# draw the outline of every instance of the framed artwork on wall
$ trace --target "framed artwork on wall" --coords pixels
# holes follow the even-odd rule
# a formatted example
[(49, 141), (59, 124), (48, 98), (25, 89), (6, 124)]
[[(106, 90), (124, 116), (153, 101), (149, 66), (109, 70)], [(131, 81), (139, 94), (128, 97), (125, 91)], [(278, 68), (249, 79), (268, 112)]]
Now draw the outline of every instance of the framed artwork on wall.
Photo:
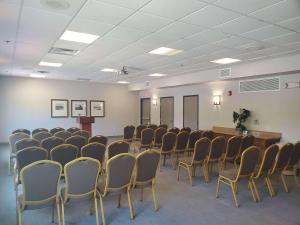
[(69, 101), (66, 99), (51, 99), (51, 117), (54, 118), (64, 118), (69, 116)]
[(104, 101), (96, 100), (90, 100), (90, 116), (93, 117), (104, 117), (105, 115), (105, 103)]
[(87, 100), (71, 100), (71, 117), (87, 116)]

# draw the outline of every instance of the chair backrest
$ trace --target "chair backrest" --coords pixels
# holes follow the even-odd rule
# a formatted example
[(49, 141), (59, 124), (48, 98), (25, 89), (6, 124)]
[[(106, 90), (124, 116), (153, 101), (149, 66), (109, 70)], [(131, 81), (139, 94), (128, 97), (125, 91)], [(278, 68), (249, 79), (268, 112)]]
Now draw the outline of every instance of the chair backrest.
[(195, 144), (193, 158), (193, 163), (197, 162), (201, 162), (205, 160), (207, 157), (209, 152), (210, 146), (210, 141), (209, 139), (204, 137), (204, 138), (199, 139)]
[(80, 130), (80, 128), (76, 127), (70, 127), (72, 128), (68, 128), (67, 131), (73, 134), (75, 132)]
[(226, 141), (224, 137), (223, 136), (219, 136), (215, 138), (211, 141), (211, 144), (209, 154), (209, 160), (216, 160), (221, 158), (223, 152), (224, 152)]
[(190, 149), (192, 149), (193, 151), (196, 142), (202, 137), (202, 132), (200, 131), (194, 131), (190, 133), (189, 137), (188, 144), (187, 148)]
[(88, 140), (90, 136), (89, 132), (84, 130), (79, 130), (75, 132), (71, 135), (75, 135), (73, 136), (77, 135), (82, 136), (85, 138), (87, 139), (85, 140)]
[(81, 156), (84, 157), (88, 157), (96, 159), (102, 164), (102, 163), (104, 159), (106, 148), (106, 146), (102, 144), (95, 142), (94, 142), (86, 145), (81, 148)]
[(43, 131), (39, 132), (33, 135), (33, 138), (41, 142), (45, 139), (51, 137), (52, 135), (52, 134), (46, 131)]
[(63, 144), (53, 148), (50, 152), (51, 160), (58, 162), (64, 167), (67, 163), (73, 160), (77, 157), (78, 152), (78, 148), (76, 146), (69, 144)]
[(211, 130), (206, 130), (202, 132), (202, 137), (205, 137), (209, 139), (210, 140), (212, 140), (214, 137), (214, 132)]
[(234, 136), (230, 138), (229, 137), (227, 144), (225, 155), (226, 159), (227, 158), (233, 159), (236, 158), (239, 152), (241, 144), (241, 137), (239, 136)]
[(279, 149), (278, 145), (274, 144), (270, 146), (265, 150), (262, 160), (261, 165), (259, 169), (258, 173), (259, 177), (262, 173), (264, 173), (266, 174), (270, 172), (274, 165), (276, 157), (278, 153)]
[(38, 147), (40, 146), (40, 142), (39, 141), (32, 138), (26, 138), (16, 142), (15, 145), (16, 152), (17, 152), (25, 148), (30, 147), (34, 147), (34, 146)]
[(146, 182), (151, 181), (155, 178), (159, 162), (160, 158), (160, 153), (156, 150), (146, 150), (138, 155), (136, 158), (136, 172), (135, 181), (134, 183), (142, 182)]
[(32, 136), (33, 136), (38, 133), (41, 132), (48, 132), (48, 129), (44, 128), (37, 128), (32, 131)]
[(189, 127), (184, 127), (180, 129), (180, 132), (186, 131), (185, 132), (191, 133), (191, 128)]
[(61, 131), (65, 130), (65, 129), (60, 127), (56, 127), (52, 129), (49, 131), (52, 135), (53, 135), (58, 132)]
[(189, 133), (185, 131), (181, 131), (183, 132), (179, 132), (177, 135), (175, 147), (175, 151), (181, 151), (186, 149), (188, 142), (189, 137)]
[(242, 153), (240, 166), (238, 172), (237, 179), (240, 177), (246, 177), (252, 175), (253, 175), (255, 168), (258, 162), (260, 150), (255, 146), (252, 146), (248, 148)]
[(16, 156), (17, 166), (18, 171), (20, 171), (26, 166), (34, 162), (41, 160), (46, 160), (48, 157), (48, 152), (46, 149), (39, 147), (27, 147), (17, 152)]
[(161, 124), (157, 127), (159, 128), (162, 127), (166, 129), (167, 131), (168, 129), (168, 125), (166, 124)]
[(150, 124), (146, 127), (149, 128), (155, 131), (158, 127), (156, 124)]
[(96, 194), (96, 190), (98, 178), (100, 171), (101, 165), (98, 160), (86, 157), (82, 157), (73, 160), (67, 163), (64, 167), (65, 183), (66, 183), (65, 188), (65, 202), (70, 197), (83, 197), (90, 194)]
[(66, 145), (67, 144), (70, 144), (76, 146), (78, 148), (79, 152), (81, 148), (87, 144), (87, 139), (82, 136), (76, 135), (74, 136), (72, 136), (65, 140)]
[(135, 127), (133, 125), (129, 125), (125, 127), (124, 128), (124, 137), (123, 135), (124, 140), (128, 141), (132, 141), (134, 136)]
[(176, 137), (177, 137), (175, 133), (171, 132), (167, 132), (163, 137), (162, 142), (161, 151), (164, 152), (170, 152), (174, 150), (175, 145), (176, 141)]
[(106, 192), (110, 189), (123, 189), (131, 185), (131, 179), (136, 160), (134, 156), (131, 154), (127, 153), (124, 153), (117, 155), (108, 160), (106, 166), (107, 177), (105, 187), (105, 192)]
[(141, 138), (141, 134), (143, 130), (147, 128), (146, 125), (140, 125), (136, 127), (136, 138), (139, 139)]
[(147, 128), (143, 130), (141, 136), (141, 144), (144, 145), (151, 145), (151, 144), (153, 140), (154, 134), (154, 130), (150, 128)]
[(292, 153), (294, 147), (292, 143), (287, 143), (283, 145), (279, 150), (276, 158), (274, 167), (272, 172), (274, 173), (277, 169), (277, 171), (282, 171), (288, 165), (290, 157)]
[(162, 138), (165, 133), (167, 133), (167, 129), (166, 129), (162, 127), (159, 127), (155, 130), (154, 135), (154, 145), (161, 145), (162, 141)]
[(128, 143), (124, 141), (116, 141), (112, 143), (108, 146), (108, 159), (109, 159), (119, 154), (124, 153), (128, 153), (130, 148), (130, 147), (129, 143)]
[(88, 141), (88, 143), (96, 142), (102, 144), (106, 146), (108, 141), (108, 138), (104, 136), (100, 135), (95, 135), (97, 136), (90, 137)]
[(50, 152), (54, 147), (64, 144), (64, 140), (63, 140), (60, 138), (52, 136), (52, 137), (47, 138), (42, 141), (41, 143), (41, 147), (42, 147), (47, 150), (48, 150), (49, 154)]
[(26, 166), (21, 170), (20, 175), (23, 193), (22, 197), (23, 205), (30, 204), (36, 204), (40, 203), (41, 204), (48, 200), (54, 199), (56, 198), (58, 200), (60, 192), (59, 188), (59, 184), (62, 168), (59, 163), (47, 160), (42, 160), (30, 164)]
[(16, 152), (16, 148), (15, 146), (16, 142), (20, 141), (21, 140), (26, 138), (30, 138), (30, 135), (27, 134), (22, 132), (18, 132), (20, 133), (16, 133), (9, 136), (9, 141), (11, 152), (14, 153)]
[(12, 134), (21, 133), (21, 132), (27, 134), (27, 135), (31, 135), (31, 134), (30, 130), (26, 129), (16, 129), (18, 130), (14, 130), (12, 133)]
[(167, 131), (170, 132), (171, 132), (177, 135), (180, 131), (179, 128), (175, 127), (171, 128)]
[(292, 167), (298, 164), (300, 159), (300, 141), (298, 141), (298, 142), (294, 144), (294, 147), (290, 157), (289, 163), (289, 167), (290, 166)]
[(56, 132), (54, 135), (54, 136), (62, 139), (65, 140), (72, 136), (72, 133), (71, 133), (67, 131), (63, 130), (63, 131)]
[(243, 151), (248, 148), (252, 146), (253, 146), (255, 138), (253, 135), (245, 135), (247, 136), (243, 136), (241, 142), (240, 154), (242, 154)]

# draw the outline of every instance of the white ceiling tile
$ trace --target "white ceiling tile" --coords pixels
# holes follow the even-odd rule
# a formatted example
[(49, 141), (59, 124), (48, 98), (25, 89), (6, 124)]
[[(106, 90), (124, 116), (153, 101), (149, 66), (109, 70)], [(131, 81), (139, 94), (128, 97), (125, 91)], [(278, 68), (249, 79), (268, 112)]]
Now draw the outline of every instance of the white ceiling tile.
[(164, 17), (171, 19), (178, 19), (202, 8), (208, 4), (195, 0), (152, 0), (151, 2), (141, 9), (141, 11)]
[(203, 55), (210, 54), (212, 52), (220, 49), (220, 47), (216, 45), (211, 44), (208, 44), (201, 46), (197, 48), (195, 48), (191, 50), (186, 52), (186, 54), (190, 57), (197, 57)]
[[(72, 57), (73, 56), (62, 55), (47, 53), (46, 56), (45, 54), (41, 60), (42, 61), (50, 62), (59, 63), (65, 63), (66, 61), (71, 59)], [(46, 68), (45, 66), (44, 68)]]
[(210, 27), (218, 25), (239, 17), (240, 17), (240, 14), (211, 5), (208, 6), (203, 8), (181, 19), (181, 21), (189, 23), (206, 27)]
[(276, 37), (264, 40), (266, 42), (271, 43), (277, 45), (282, 45), (289, 44), (295, 42), (299, 42), (300, 40), (300, 33), (294, 33), (296, 32)]
[(250, 14), (250, 15), (258, 18), (263, 20), (275, 23), (295, 17), (299, 17), (300, 15), (300, 1), (298, 0), (285, 0), (273, 5), (254, 12)]
[(98, 22), (91, 20), (80, 18), (75, 18), (68, 27), (67, 29), (73, 31), (79, 32), (92, 34), (101, 36), (110, 30), (114, 27), (113, 25), (104, 23)]
[(278, 24), (285, 27), (293, 30), (296, 31), (300, 32), (300, 17), (296, 17), (298, 18), (294, 18), (287, 20), (283, 21), (279, 23)]
[(121, 27), (120, 26), (115, 28), (114, 29), (105, 35), (105, 37), (110, 38), (111, 38), (133, 42), (146, 36), (149, 32), (141, 30), (133, 29), (135, 28)]
[(125, 0), (96, 0), (99, 1), (115, 5), (127, 8), (134, 9), (134, 10), (138, 9), (144, 5), (145, 5), (149, 2), (151, 2), (151, 0), (129, 0), (131, 1)]
[(19, 12), (20, 7), (17, 5), (4, 2), (0, 2), (0, 28), (1, 30), (0, 35), (0, 39), (3, 40), (9, 40), (13, 41), (15, 37), (16, 34), (17, 24)]
[(167, 47), (183, 50), (189, 50), (200, 46), (205, 44), (205, 42), (202, 43), (198, 41), (188, 40), (183, 39), (176, 41), (168, 44)]
[(197, 41), (208, 42), (214, 42), (225, 39), (231, 36), (231, 35), (224, 33), (221, 31), (214, 29), (209, 29), (195, 34), (191, 36), (187, 37), (187, 39), (189, 39)]
[(230, 38), (216, 42), (214, 43), (216, 44), (230, 48), (234, 48), (250, 43), (254, 42), (253, 41), (249, 39), (240, 37), (230, 37)]
[(294, 43), (290, 43), (286, 45), (285, 46), (285, 47), (295, 50), (300, 50), (300, 42), (296, 42)]
[(169, 37), (165, 36), (160, 36), (155, 33), (153, 34), (151, 34), (139, 40), (138, 42), (142, 44), (148, 44), (159, 47), (165, 46), (168, 43), (172, 42), (176, 40), (178, 40), (178, 38), (170, 36)]

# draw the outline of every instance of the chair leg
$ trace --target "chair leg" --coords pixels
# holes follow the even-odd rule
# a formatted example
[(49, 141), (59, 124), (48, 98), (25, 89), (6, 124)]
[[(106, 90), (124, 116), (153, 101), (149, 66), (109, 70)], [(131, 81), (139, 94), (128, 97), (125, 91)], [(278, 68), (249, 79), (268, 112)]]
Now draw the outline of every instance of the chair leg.
[(152, 182), (152, 186), (151, 190), (152, 188), (152, 193), (154, 205), (154, 210), (157, 211), (158, 211), (157, 199), (156, 196), (155, 184), (156, 183)]
[(54, 216), (55, 204), (53, 202), (52, 211), (52, 223), (54, 223)]
[(178, 164), (177, 173), (177, 179), (179, 182), (180, 169), (181, 165), (180, 167), (180, 164)]
[(289, 192), (288, 187), (286, 183), (284, 175), (281, 173), (280, 175), (284, 188), (287, 193)]
[(273, 187), (270, 177), (268, 177), (266, 178), (267, 184), (269, 191), (271, 197), (275, 196), (276, 194)]
[(8, 174), (10, 177), (11, 173), (11, 157), (9, 154), (8, 167)]
[(105, 220), (104, 207), (103, 203), (103, 199), (100, 193), (99, 195), (99, 199), (101, 210), (102, 224), (103, 225), (107, 224), (106, 223)]
[(65, 225), (65, 220), (64, 207), (64, 203), (62, 199), (60, 200), (61, 202), (61, 208), (62, 216), (61, 214), (62, 218), (62, 225)]
[(99, 225), (98, 208), (97, 198), (95, 196), (94, 200), (95, 210), (96, 221), (96, 225)]
[(237, 184), (236, 183), (232, 183), (231, 181), (230, 185), (232, 190), (232, 193), (234, 198), (235, 204), (237, 208), (239, 207), (239, 203), (236, 195)]
[(166, 158), (166, 154), (164, 154), (163, 162), (163, 166), (165, 166)]
[(120, 208), (121, 206), (121, 194), (119, 194), (117, 200), (117, 208)]
[(260, 194), (259, 193), (254, 179), (252, 179), (252, 184), (256, 195), (257, 201), (261, 201)]
[(22, 225), (22, 221), (21, 210), (19, 204), (17, 206), (17, 225)]
[(60, 203), (58, 202), (57, 201), (56, 205), (58, 220), (58, 225), (61, 225), (61, 221), (60, 210)]
[(296, 173), (293, 175), (297, 188), (300, 188), (300, 187)]
[(220, 182), (220, 178), (219, 176), (217, 183), (216, 194), (216, 198), (219, 198), (219, 194)]
[(132, 203), (131, 189), (128, 189), (127, 192), (128, 199), (128, 203), (130, 211), (130, 218), (133, 219), (134, 219), (134, 211)]
[(207, 163), (203, 165), (203, 170), (205, 171), (203, 171), (205, 182), (208, 183), (209, 181), (209, 166)]
[(140, 201), (143, 202), (143, 188), (141, 188), (140, 197)]
[(192, 173), (191, 169), (192, 171), (192, 167), (187, 167), (189, 178), (191, 186), (193, 186), (193, 182)]
[(248, 182), (250, 189), (254, 202), (257, 202), (256, 195), (254, 191), (254, 189), (252, 181), (249, 179)]

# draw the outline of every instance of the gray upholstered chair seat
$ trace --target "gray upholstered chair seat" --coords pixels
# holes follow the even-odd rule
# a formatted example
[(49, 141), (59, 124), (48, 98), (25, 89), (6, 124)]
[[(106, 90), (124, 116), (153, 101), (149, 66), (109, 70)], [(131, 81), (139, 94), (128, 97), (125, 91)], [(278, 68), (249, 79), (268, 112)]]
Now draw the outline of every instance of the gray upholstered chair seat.
[[(34, 204), (26, 204), (25, 206), (25, 210), (31, 210), (40, 209), (48, 207), (52, 207), (54, 203), (55, 204), (56, 204), (55, 199), (56, 198), (52, 199), (44, 203), (45, 204), (40, 204), (40, 203), (36, 205)], [(21, 208), (22, 206), (22, 202), (23, 194), (20, 194), (18, 197), (18, 204), (19, 204)]]
[(238, 170), (236, 169), (227, 169), (229, 170), (224, 170), (219, 172), (219, 175), (230, 179), (231, 180), (235, 180), (235, 179), (237, 176)]

